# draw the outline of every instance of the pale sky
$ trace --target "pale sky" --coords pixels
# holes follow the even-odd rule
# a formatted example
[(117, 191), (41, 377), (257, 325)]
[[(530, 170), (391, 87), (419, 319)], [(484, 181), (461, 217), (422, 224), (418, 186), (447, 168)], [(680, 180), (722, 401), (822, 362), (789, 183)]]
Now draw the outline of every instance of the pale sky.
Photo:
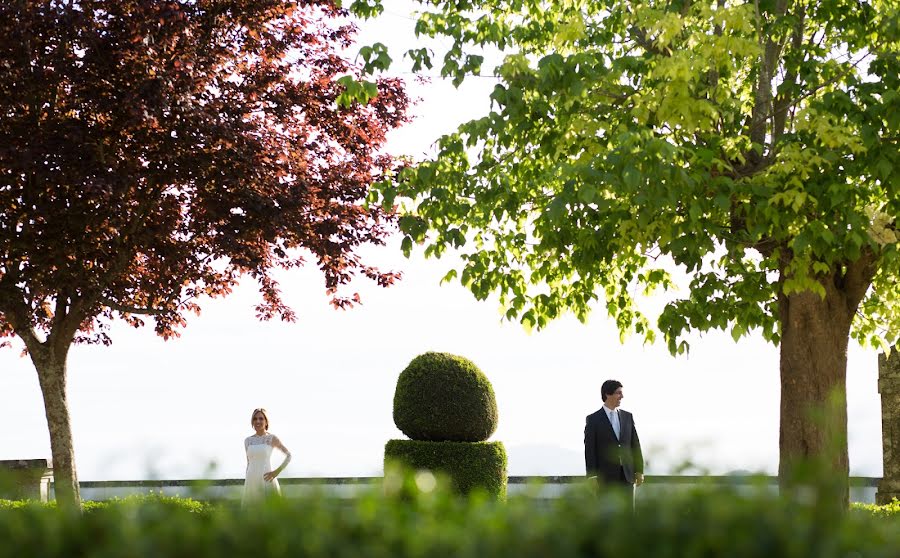
[[(518, 324), (502, 322), (496, 301), (479, 302), (459, 284), (438, 285), (454, 260), (424, 260), (419, 253), (407, 261), (399, 252), (399, 238), (386, 247), (364, 249), (368, 262), (405, 273), (402, 282), (383, 290), (362, 279), (354, 284), (365, 304), (350, 311), (334, 311), (328, 303), (321, 274), (313, 267), (281, 275), (286, 301), (298, 312), (298, 323), (258, 323), (253, 316), (257, 295), (250, 280), (228, 298), (205, 302), (201, 317), (191, 318), (180, 339), (164, 342), (149, 329), (135, 330), (120, 323), (112, 328), (112, 347), (74, 346), (69, 359), (69, 399), (80, 480), (159, 478), (243, 477), (245, 462), (242, 440), (251, 433), (250, 411), (261, 406), (269, 410), (272, 430), (295, 455), (283, 477), (380, 475), (385, 441), (402, 435), (392, 423), (392, 401), (397, 375), (415, 355), (431, 350), (457, 353), (473, 360), (493, 383), (500, 410), (499, 428), (492, 439), (503, 441), (509, 453), (509, 474), (583, 475), (583, 418), (601, 406), (600, 383), (611, 377), (624, 383), (623, 408), (633, 412), (645, 452), (648, 474), (672, 474), (686, 461), (694, 464), (693, 472), (777, 471), (779, 401), (778, 350), (754, 335), (735, 344), (726, 332), (693, 337), (690, 356), (671, 358), (662, 344), (646, 347), (636, 338), (622, 345), (614, 325), (599, 306), (586, 326), (567, 316), (541, 332), (527, 333)], [(0, 407), (6, 420), (0, 421), (0, 459), (50, 458), (49, 437), (36, 373), (17, 348), (0, 350)], [(410, 88), (421, 100), (415, 109), (416, 122), (392, 136), (392, 151), (421, 156), (439, 134), (485, 112), (493, 80), (481, 77), (458, 90), (437, 80)], [(876, 352), (851, 346), (848, 370), (848, 407), (851, 474), (866, 476), (882, 475), (881, 429)], [(360, 45), (390, 36), (394, 56), (413, 45), (407, 2), (387, 2), (387, 19), (365, 28)]]

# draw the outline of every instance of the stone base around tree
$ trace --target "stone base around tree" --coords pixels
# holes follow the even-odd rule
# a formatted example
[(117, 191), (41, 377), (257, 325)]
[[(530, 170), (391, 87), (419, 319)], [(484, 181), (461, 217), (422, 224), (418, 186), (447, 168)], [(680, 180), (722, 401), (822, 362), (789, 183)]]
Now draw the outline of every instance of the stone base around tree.
[(876, 504), (881, 505), (890, 504), (895, 499), (900, 500), (900, 483), (882, 480), (878, 486), (876, 494)]
[(881, 504), (890, 503), (894, 497), (900, 500), (900, 345), (893, 347), (889, 357), (884, 353), (879, 354), (878, 366), (879, 372), (878, 389), (881, 397), (882, 425), (883, 477), (878, 486), (876, 497), (876, 503)]

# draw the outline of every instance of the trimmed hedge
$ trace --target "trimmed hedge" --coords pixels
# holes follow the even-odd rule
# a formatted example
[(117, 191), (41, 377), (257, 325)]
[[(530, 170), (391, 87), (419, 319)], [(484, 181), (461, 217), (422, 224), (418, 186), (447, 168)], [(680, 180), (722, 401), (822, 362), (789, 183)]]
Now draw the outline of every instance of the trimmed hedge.
[[(152, 504), (158, 504), (175, 506), (193, 513), (206, 513), (212, 510), (214, 505), (208, 502), (177, 496), (168, 496), (161, 493), (150, 493), (146, 494), (134, 494), (121, 498), (115, 497), (110, 499), (97, 501), (87, 500), (82, 503), (83, 512), (91, 512), (115, 506), (128, 506)], [(56, 509), (58, 503), (54, 500), (45, 503), (35, 500), (14, 500), (0, 499), (0, 510), (8, 509), (13, 510), (28, 507), (41, 507), (51, 509)]]
[(396, 439), (388, 441), (385, 447), (385, 472), (390, 471), (392, 466), (399, 465), (414, 470), (426, 470), (445, 475), (450, 479), (454, 490), (465, 495), (480, 490), (496, 498), (505, 499), (507, 489), (507, 456), (502, 442), (440, 442)]
[(151, 502), (133, 506), (110, 506), (80, 515), (39, 506), (0, 511), (0, 558), (65, 558), (81, 556), (142, 558), (181, 557), (286, 558), (290, 557), (419, 558), (544, 558), (643, 558), (649, 556), (667, 558), (755, 558), (761, 556), (784, 558), (896, 558), (900, 544), (900, 521), (896, 517), (877, 520), (864, 513), (825, 516), (815, 502), (788, 502), (762, 493), (751, 497), (739, 491), (714, 494), (699, 492), (674, 493), (655, 500), (638, 499), (637, 513), (632, 515), (622, 501), (575, 490), (567, 497), (538, 503), (532, 498), (515, 496), (503, 503), (491, 499), (454, 497), (437, 487), (402, 499), (386, 498), (373, 491), (353, 501), (340, 498), (290, 498), (248, 511), (226, 506), (201, 515), (171, 503)]
[(486, 440), (495, 432), (498, 421), (498, 413), (495, 395), (490, 382), (474, 363), (462, 357), (445, 353), (428, 352), (414, 358), (399, 376), (393, 402), (393, 416), (396, 426), (412, 440), (478, 442)]
[[(129, 505), (158, 503), (177, 506), (193, 513), (208, 513), (216, 509), (216, 505), (209, 502), (176, 496), (167, 496), (152, 493), (145, 495), (133, 495), (122, 498), (116, 498), (100, 501), (83, 501), (83, 510), (88, 512), (123, 504)], [(860, 503), (856, 502), (850, 504), (853, 513), (880, 518), (892, 518), (900, 523), (900, 501), (894, 499), (891, 503), (882, 505)], [(34, 500), (16, 500), (0, 499), (0, 513), (4, 510), (16, 510), (28, 507), (41, 507), (49, 509), (56, 509), (56, 500), (45, 503)]]

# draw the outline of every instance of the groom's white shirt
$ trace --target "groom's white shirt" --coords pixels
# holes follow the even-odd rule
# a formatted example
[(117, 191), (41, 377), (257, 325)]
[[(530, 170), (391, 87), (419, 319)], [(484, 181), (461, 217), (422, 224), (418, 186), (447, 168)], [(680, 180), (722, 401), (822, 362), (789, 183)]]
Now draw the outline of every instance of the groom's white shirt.
[(610, 409), (604, 404), (603, 408), (606, 413), (609, 420), (612, 426), (617, 439), (621, 439), (619, 415), (616, 409)]

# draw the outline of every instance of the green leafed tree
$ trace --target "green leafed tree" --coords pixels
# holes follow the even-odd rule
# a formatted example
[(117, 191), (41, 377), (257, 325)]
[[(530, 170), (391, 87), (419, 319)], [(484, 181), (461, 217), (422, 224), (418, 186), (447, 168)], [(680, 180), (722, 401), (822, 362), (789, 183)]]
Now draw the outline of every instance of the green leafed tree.
[[(481, 299), (497, 294), (509, 317), (538, 328), (567, 311), (584, 320), (593, 306), (603, 305), (623, 333), (635, 332), (651, 340), (660, 332), (672, 354), (686, 352), (688, 331), (730, 330), (735, 340), (754, 330), (781, 347), (780, 478), (789, 487), (795, 463), (817, 459), (840, 474), (831, 503), (847, 503), (846, 354), (849, 338), (880, 348), (896, 340), (900, 328), (898, 230), (900, 207), (900, 71), (896, 0), (617, 1), (593, 0), (474, 0), (430, 3), (417, 16), (416, 32), (452, 45), (443, 54), (420, 49), (408, 53), (418, 68), (438, 62), (442, 74), (460, 82), (480, 67), (483, 51), (502, 51), (490, 113), (439, 139), (437, 155), (408, 169), (382, 188), (384, 205), (404, 203), (404, 249), (424, 243), (426, 255), (439, 256), (450, 247), (462, 252), (462, 268), (449, 271)], [(635, 296), (662, 288), (675, 292), (656, 321), (641, 311)], [(363, 16), (379, 12), (378, 4), (358, 1), (353, 8)], [(687, 275), (689, 288), (675, 291), (673, 268)]]

